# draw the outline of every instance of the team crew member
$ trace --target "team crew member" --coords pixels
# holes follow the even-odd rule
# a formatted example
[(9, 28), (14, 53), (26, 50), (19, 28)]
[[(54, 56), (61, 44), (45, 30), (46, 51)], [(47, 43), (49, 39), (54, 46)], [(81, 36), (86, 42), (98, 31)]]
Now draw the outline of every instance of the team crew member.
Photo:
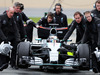
[(38, 37), (43, 39), (47, 39), (49, 36), (49, 32), (51, 31), (44, 29), (40, 28), (40, 26), (45, 27), (50, 27), (50, 25), (48, 24), (54, 23), (53, 20), (54, 14), (52, 12), (48, 12), (47, 16), (46, 17), (42, 17), (37, 23), (36, 27), (38, 28)]
[[(20, 40), (26, 39), (25, 38), (25, 31), (24, 26), (22, 21), (22, 17), (20, 13), (19, 14), (20, 7), (20, 3), (19, 2), (15, 2), (13, 7), (14, 9), (14, 13), (13, 17), (16, 23), (18, 31), (19, 31), (20, 36)], [(14, 50), (14, 51), (11, 55), (11, 63), (10, 63), (12, 68), (17, 68), (15, 67), (16, 55), (16, 50)]]
[(76, 20), (73, 20), (70, 26), (71, 26), (69, 30), (64, 37), (62, 42), (67, 41), (75, 29), (76, 29), (76, 43), (79, 43), (81, 40), (83, 36), (85, 29), (85, 21), (82, 14), (78, 11), (74, 13), (74, 19)]
[(13, 7), (15, 12), (14, 14), (14, 18), (17, 24), (17, 25), (20, 35), (21, 40), (25, 38), (25, 31), (22, 18), (21, 14), (19, 13), (20, 9), (20, 3), (19, 2), (15, 2)]
[(24, 6), (21, 2), (20, 4), (20, 8), (19, 13), (21, 13), (22, 17), (22, 19), (25, 23), (28, 19), (29, 21), (29, 19), (23, 11), (24, 10)]
[(87, 22), (86, 20), (86, 28), (82, 41), (82, 43), (90, 42), (88, 43), (91, 47), (92, 60), (93, 66), (93, 71), (97, 73), (98, 72), (100, 72), (100, 66), (98, 65), (97, 64), (97, 59), (94, 53), (94, 52), (96, 49), (94, 48), (99, 47), (100, 49), (100, 19), (93, 16), (91, 12), (90, 11), (86, 11), (84, 14), (86, 18)]
[(42, 17), (37, 23), (37, 25), (45, 27), (50, 27), (50, 25), (48, 24), (53, 23), (54, 23), (53, 18), (54, 18), (54, 14), (52, 12), (48, 12), (47, 16), (46, 17)]
[(24, 22), (26, 22), (26, 24), (24, 24), (26, 36), (28, 41), (30, 41), (31, 43), (32, 39), (33, 29), (33, 26), (34, 28), (36, 24), (30, 19), (29, 19), (23, 11), (24, 10), (24, 6), (21, 2), (20, 4), (20, 11), (19, 11), (22, 16), (23, 23)]
[(96, 0), (95, 4), (94, 8), (95, 6), (95, 9), (91, 11), (94, 15), (96, 17), (100, 18), (100, 0)]
[(60, 11), (62, 11), (62, 7), (60, 3), (56, 3), (54, 10), (55, 11), (54, 15), (54, 19), (55, 23), (59, 24), (58, 28), (59, 27), (68, 27), (67, 18), (67, 16)]
[[(6, 43), (11, 42), (12, 47), (13, 45), (12, 53), (10, 53), (14, 56), (11, 57), (11, 60), (15, 62), (15, 59), (14, 61), (16, 54), (16, 50), (17, 44), (20, 40), (20, 36), (18, 31), (16, 23), (13, 17), (14, 11), (13, 7), (10, 7), (5, 14), (1, 15), (0, 16), (0, 44), (3, 40), (5, 44)], [(4, 55), (0, 54), (0, 71), (1, 71), (6, 68), (8, 67), (9, 59), (9, 57)], [(13, 65), (14, 67), (14, 64)]]

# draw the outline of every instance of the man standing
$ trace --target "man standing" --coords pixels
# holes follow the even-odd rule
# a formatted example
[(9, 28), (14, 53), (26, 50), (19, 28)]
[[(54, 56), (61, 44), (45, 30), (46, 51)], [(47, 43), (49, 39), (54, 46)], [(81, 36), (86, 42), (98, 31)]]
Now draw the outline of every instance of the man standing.
[(55, 11), (54, 15), (54, 19), (55, 23), (59, 24), (58, 28), (59, 27), (68, 27), (67, 18), (67, 16), (60, 11), (62, 11), (62, 7), (60, 3), (56, 3), (54, 10)]
[[(21, 14), (19, 13), (20, 7), (20, 3), (19, 2), (15, 2), (13, 7), (14, 11), (14, 13), (13, 17), (16, 23), (18, 31), (20, 35), (20, 40), (26, 39), (25, 38), (25, 31), (23, 23)], [(15, 63), (16, 57), (16, 53), (17, 47), (15, 51), (14, 49), (14, 51), (11, 55), (11, 66), (12, 68), (16, 68)]]
[[(0, 44), (3, 40), (5, 44), (6, 43), (11, 42), (12, 47), (13, 45), (12, 53), (10, 53), (14, 56), (11, 57), (11, 60), (15, 62), (15, 60), (14, 60), (16, 55), (16, 51), (18, 42), (20, 41), (20, 37), (17, 27), (16, 23), (13, 17), (14, 11), (13, 7), (10, 7), (5, 14), (1, 15), (0, 16)], [(0, 54), (0, 71), (1, 71), (6, 68), (8, 67), (9, 57), (4, 55)]]
[(82, 14), (78, 11), (74, 13), (74, 17), (75, 21), (74, 19), (70, 25), (70, 29), (69, 30), (64, 37), (62, 42), (67, 41), (75, 29), (76, 27), (76, 43), (80, 43), (81, 40), (83, 36), (85, 29), (85, 21)]
[(13, 7), (15, 12), (14, 13), (14, 18), (16, 22), (20, 35), (20, 39), (22, 40), (25, 39), (25, 31), (22, 18), (21, 14), (19, 13), (20, 9), (20, 3), (19, 2), (15, 2)]
[[(25, 38), (25, 31), (23, 23), (21, 14), (19, 13), (20, 9), (20, 3), (19, 2), (15, 2), (13, 7), (14, 11), (13, 17), (14, 21), (15, 23), (16, 21), (17, 29), (17, 30), (20, 36), (20, 40), (26, 39)], [(16, 54), (16, 50), (14, 50), (14, 51), (11, 55), (11, 63), (10, 63), (12, 68), (15, 67)], [(6, 11), (2, 14), (7, 14), (7, 11)]]
[(98, 63), (97, 60), (96, 55), (95, 57), (94, 51), (96, 51), (96, 49), (94, 48), (99, 47), (100, 49), (100, 19), (93, 16), (91, 12), (90, 11), (86, 11), (84, 14), (86, 19), (86, 27), (84, 35), (82, 39), (82, 43), (84, 43), (88, 42), (89, 46), (90, 44), (91, 50), (91, 52), (90, 50), (92, 57), (92, 66), (93, 70), (95, 73), (100, 72), (100, 66), (96, 63)]
[(96, 17), (100, 18), (100, 0), (96, 0), (95, 5), (94, 4), (95, 9), (91, 11), (94, 15)]
[(34, 28), (36, 24), (30, 19), (29, 19), (23, 11), (24, 10), (24, 6), (21, 2), (20, 5), (20, 9), (19, 13), (21, 14), (23, 22), (27, 23), (25, 25), (24, 23), (25, 33), (28, 41), (32, 42), (32, 38), (33, 30), (33, 26)]

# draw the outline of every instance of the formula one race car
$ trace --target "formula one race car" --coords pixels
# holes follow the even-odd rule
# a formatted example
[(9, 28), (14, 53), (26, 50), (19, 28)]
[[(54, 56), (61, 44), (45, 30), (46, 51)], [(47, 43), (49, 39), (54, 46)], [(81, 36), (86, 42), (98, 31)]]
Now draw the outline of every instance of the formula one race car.
[[(43, 38), (44, 38), (45, 35), (41, 37), (42, 36), (38, 36), (42, 38), (36, 38), (36, 43), (28, 42), (29, 41), (24, 42), (20, 42), (18, 45), (17, 53), (16, 58), (16, 65), (20, 68), (27, 68), (31, 66), (32, 65), (36, 65), (40, 66), (40, 69), (62, 69), (64, 65), (65, 66), (70, 66), (74, 68), (75, 69), (89, 69), (90, 67), (90, 55), (89, 50), (90, 52), (88, 44), (80, 44), (78, 45), (73, 43), (69, 45), (65, 42), (63, 45), (60, 42), (60, 41), (57, 36), (59, 30), (60, 32), (64, 30), (68, 31), (67, 30), (67, 27), (63, 28), (57, 28), (53, 25), (54, 26), (50, 28), (44, 27), (40, 27), (40, 28), (45, 30), (49, 30), (49, 36), (44, 39), (40, 39)], [(68, 40), (67, 42), (70, 41), (72, 40)]]

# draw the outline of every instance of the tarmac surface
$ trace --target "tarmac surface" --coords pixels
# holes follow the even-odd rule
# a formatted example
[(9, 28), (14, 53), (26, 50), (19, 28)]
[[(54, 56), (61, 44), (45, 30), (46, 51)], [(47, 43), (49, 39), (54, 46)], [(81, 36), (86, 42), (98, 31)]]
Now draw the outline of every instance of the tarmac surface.
[(33, 67), (29, 67), (28, 69), (20, 69), (16, 70), (11, 68), (10, 67), (6, 69), (1, 72), (0, 71), (0, 75), (100, 75), (100, 73), (94, 73), (90, 71), (84, 70), (86, 71), (81, 70), (77, 70), (73, 69), (70, 67), (64, 67), (64, 69), (59, 71), (60, 70), (55, 70), (43, 71), (39, 69), (39, 66), (31, 66)]

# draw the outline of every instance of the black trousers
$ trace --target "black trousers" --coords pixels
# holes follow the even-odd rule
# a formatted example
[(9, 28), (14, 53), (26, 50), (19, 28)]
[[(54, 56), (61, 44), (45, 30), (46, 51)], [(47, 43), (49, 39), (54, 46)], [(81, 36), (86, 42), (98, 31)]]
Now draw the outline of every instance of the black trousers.
[[(3, 65), (8, 64), (10, 59), (9, 56), (4, 55), (0, 54), (0, 69), (1, 69)], [(7, 67), (6, 66), (6, 68), (7, 68)]]
[(32, 40), (33, 29), (33, 25), (31, 24), (30, 24), (26, 26), (25, 29), (27, 37), (27, 40), (31, 42)]
[(96, 51), (96, 49), (94, 49), (98, 46), (96, 45), (98, 44), (95, 43), (91, 44), (91, 50), (92, 62), (92, 68), (96, 68), (100, 73), (100, 67), (97, 61), (96, 54), (95, 56), (94, 51)]
[(13, 47), (11, 54), (11, 60), (10, 60), (12, 68), (14, 65), (15, 67), (16, 59), (16, 55), (18, 42), (17, 41), (11, 40), (11, 44)]

